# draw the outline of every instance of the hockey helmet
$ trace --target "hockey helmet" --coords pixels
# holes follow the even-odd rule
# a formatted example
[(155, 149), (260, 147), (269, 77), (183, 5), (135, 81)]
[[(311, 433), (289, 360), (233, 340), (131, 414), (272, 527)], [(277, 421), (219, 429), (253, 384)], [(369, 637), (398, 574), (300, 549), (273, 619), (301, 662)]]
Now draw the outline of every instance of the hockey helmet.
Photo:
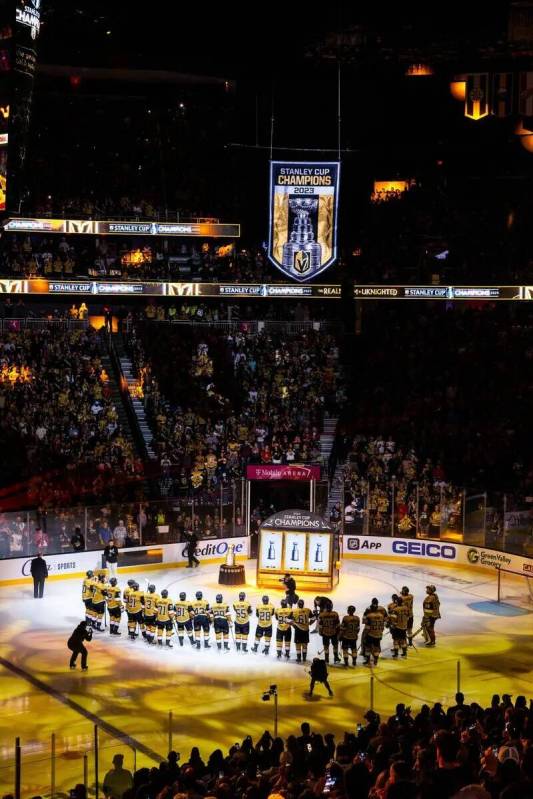
[(333, 609), (333, 602), (329, 599), (326, 600), (325, 607), (326, 611), (331, 612)]
[(399, 596), (395, 593), (394, 593), (391, 598), (393, 602), (397, 604), (399, 600)]
[(148, 590), (150, 593), (154, 593), (156, 589), (156, 586), (153, 584), (149, 584), (148, 589)]
[(129, 579), (127, 582), (127, 584), (131, 589), (135, 585), (135, 581), (133, 579)]
[(106, 575), (102, 573), (100, 574), (99, 574), (98, 578), (100, 582), (104, 583), (106, 579)]
[(304, 606), (304, 601), (303, 599), (299, 599), (297, 603), (297, 605), (299, 608), (303, 608)]
[(86, 573), (87, 578), (92, 578), (94, 576), (94, 572), (92, 570), (88, 570)]
[(428, 593), (432, 594), (436, 592), (436, 588), (435, 585), (428, 585), (426, 588), (427, 593)]
[(139, 583), (135, 581), (132, 586), (135, 591), (139, 591)]
[(185, 592), (181, 592), (179, 596), (180, 600), (182, 601), (186, 600), (186, 594)]
[(287, 601), (286, 599), (282, 599), (280, 603), (281, 607), (286, 608), (287, 608)]
[(240, 601), (244, 601), (246, 597), (246, 596), (245, 592), (240, 592), (239, 595), (239, 599)]
[(110, 580), (110, 585), (114, 587), (115, 586), (117, 585), (117, 579), (114, 577), (113, 576)]
[(356, 609), (355, 606), (351, 605), (347, 607), (347, 612), (349, 615), (353, 615), (354, 614)]
[(165, 600), (168, 596), (168, 591), (167, 589), (163, 589), (161, 593), (162, 598), (165, 598)]
[(371, 601), (371, 607), (376, 607), (380, 604), (379, 603), (378, 599), (374, 597)]
[(268, 595), (263, 595), (262, 599), (262, 603), (265, 605), (269, 603), (269, 599)]
[(203, 597), (203, 595), (201, 591), (197, 591), (195, 595), (197, 600), (201, 600)]
[(409, 587), (405, 586), (403, 586), (401, 590), (401, 594), (405, 596), (409, 594)]
[(216, 603), (221, 604), (223, 601), (223, 597), (221, 594), (217, 594), (216, 597)]

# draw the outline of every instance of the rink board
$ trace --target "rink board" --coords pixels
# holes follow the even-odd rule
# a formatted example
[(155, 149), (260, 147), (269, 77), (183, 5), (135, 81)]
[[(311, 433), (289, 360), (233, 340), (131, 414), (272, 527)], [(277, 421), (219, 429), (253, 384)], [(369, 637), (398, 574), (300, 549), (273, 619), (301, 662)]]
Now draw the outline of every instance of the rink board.
[[(188, 544), (184, 543), (127, 548), (119, 551), (119, 570), (124, 572), (186, 566), (188, 562), (187, 550)], [(78, 578), (85, 576), (86, 570), (102, 568), (102, 551), (96, 551), (43, 556), (48, 566), (50, 580), (64, 579), (73, 577)], [(200, 562), (224, 563), (230, 546), (235, 546), (235, 556), (238, 561), (248, 557), (249, 538), (243, 537), (199, 541), (195, 552)], [(30, 571), (32, 557), (0, 559), (0, 585), (14, 585), (32, 582)]]
[[(491, 549), (444, 541), (371, 536), (343, 535), (342, 540), (342, 560), (367, 559), (394, 562), (416, 563), (429, 561), (442, 566), (470, 567), (474, 570), (493, 571), (498, 567), (533, 579), (533, 558), (506, 553)], [(187, 566), (187, 543), (178, 543), (129, 548), (120, 551), (119, 562), (120, 571), (159, 569)], [(49, 579), (53, 580), (84, 576), (87, 569), (102, 568), (102, 551), (86, 552), (44, 556), (49, 568)], [(249, 557), (249, 537), (199, 541), (195, 552), (201, 562), (220, 563), (225, 562), (229, 547), (234, 544), (236, 559), (241, 561)], [(31, 558), (26, 557), (0, 560), (0, 585), (13, 585), (31, 582), (30, 570)]]

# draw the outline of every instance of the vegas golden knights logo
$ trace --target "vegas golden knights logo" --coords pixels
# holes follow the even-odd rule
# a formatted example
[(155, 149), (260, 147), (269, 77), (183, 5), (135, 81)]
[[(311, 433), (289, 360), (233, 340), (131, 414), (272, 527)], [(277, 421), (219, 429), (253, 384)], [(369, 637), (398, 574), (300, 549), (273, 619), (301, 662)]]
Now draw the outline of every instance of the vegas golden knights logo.
[(309, 252), (305, 252), (300, 250), (294, 254), (294, 267), (295, 271), (302, 275), (309, 271), (311, 264), (311, 256)]
[(65, 233), (70, 234), (86, 234), (93, 235), (98, 232), (97, 225), (98, 227), (98, 222), (86, 220), (67, 220), (65, 222)]

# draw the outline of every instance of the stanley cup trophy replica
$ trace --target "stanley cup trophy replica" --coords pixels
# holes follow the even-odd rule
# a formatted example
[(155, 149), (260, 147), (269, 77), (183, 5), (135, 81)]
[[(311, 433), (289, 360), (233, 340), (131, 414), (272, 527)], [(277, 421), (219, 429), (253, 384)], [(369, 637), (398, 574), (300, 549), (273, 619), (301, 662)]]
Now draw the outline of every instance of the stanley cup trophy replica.
[(313, 227), (310, 217), (310, 212), (316, 212), (319, 200), (315, 198), (294, 197), (289, 200), (290, 207), (295, 216), (289, 239), (283, 246), (282, 262), (284, 267), (301, 274), (321, 268), (321, 245), (315, 241)]

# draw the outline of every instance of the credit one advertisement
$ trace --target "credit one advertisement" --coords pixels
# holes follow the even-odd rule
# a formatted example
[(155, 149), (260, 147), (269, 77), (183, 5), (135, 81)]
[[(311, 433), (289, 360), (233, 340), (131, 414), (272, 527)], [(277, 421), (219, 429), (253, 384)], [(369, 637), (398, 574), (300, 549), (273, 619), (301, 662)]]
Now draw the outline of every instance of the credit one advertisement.
[(156, 222), (88, 220), (33, 218), (9, 218), (4, 224), (4, 231), (9, 232), (43, 232), (78, 235), (114, 235), (202, 237), (213, 238), (219, 237), (230, 238), (240, 238), (240, 224), (207, 222), (172, 222), (166, 223)]
[(339, 192), (340, 162), (297, 162), (271, 161), (270, 166), (270, 207), (268, 256), (271, 262), (288, 277), (300, 282), (314, 278), (333, 264), (337, 256), (337, 219)]

